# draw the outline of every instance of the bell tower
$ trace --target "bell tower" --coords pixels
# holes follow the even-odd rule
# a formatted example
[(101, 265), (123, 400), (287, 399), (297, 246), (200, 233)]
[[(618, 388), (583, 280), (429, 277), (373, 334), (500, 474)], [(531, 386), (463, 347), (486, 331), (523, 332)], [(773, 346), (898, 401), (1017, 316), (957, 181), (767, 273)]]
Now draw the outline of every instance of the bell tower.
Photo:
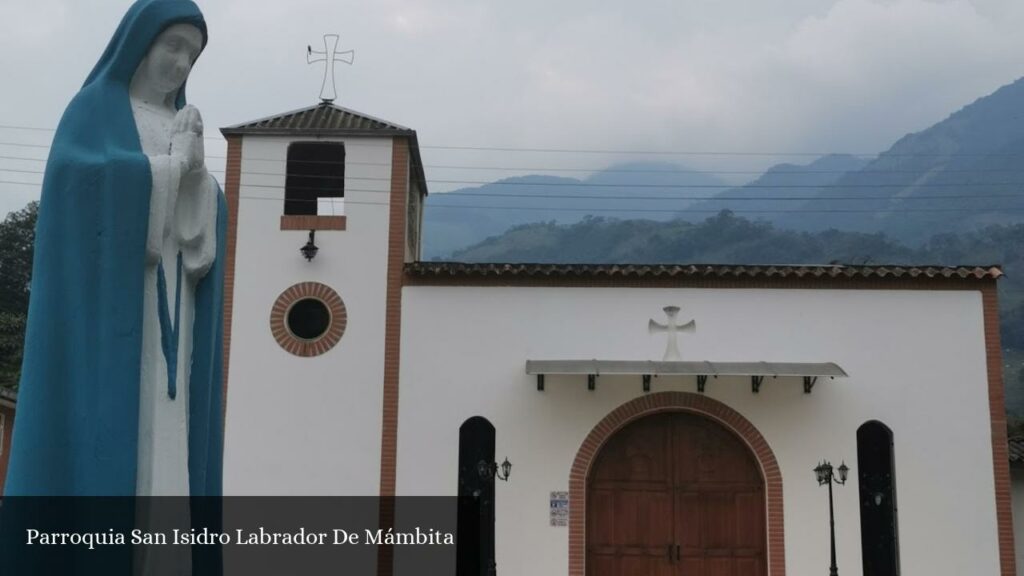
[(380, 476), (386, 460), (394, 457), (389, 430), (397, 426), (397, 383), (402, 272), (404, 264), (419, 259), (423, 201), (427, 190), (415, 131), (322, 101), (319, 105), (221, 129), (228, 142), (225, 188), (229, 209), (225, 292), (224, 349), (226, 406), (224, 492), (231, 495), (374, 495), (390, 493), (394, 480)]

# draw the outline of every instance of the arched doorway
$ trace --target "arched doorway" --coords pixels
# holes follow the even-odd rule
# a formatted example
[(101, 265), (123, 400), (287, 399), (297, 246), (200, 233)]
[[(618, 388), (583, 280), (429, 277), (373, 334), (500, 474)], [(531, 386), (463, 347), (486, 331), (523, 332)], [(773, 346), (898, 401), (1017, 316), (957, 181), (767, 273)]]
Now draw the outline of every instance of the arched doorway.
[(756, 457), (742, 440), (718, 422), (691, 412), (666, 412), (640, 418), (617, 431), (601, 448), (587, 477), (586, 514), (586, 574), (593, 576), (659, 575), (712, 576), (726, 575), (763, 576), (767, 573), (766, 554), (765, 483)]

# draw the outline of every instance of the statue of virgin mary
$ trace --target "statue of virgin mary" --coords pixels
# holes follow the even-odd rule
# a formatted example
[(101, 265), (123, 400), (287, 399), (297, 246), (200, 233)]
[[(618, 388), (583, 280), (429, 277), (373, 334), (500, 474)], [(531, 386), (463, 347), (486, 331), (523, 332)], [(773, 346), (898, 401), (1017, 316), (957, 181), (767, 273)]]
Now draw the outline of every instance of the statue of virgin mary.
[(194, 61), (206, 43), (206, 24), (197, 6), (189, 0), (139, 0), (130, 7), (91, 74), (67, 108), (57, 130), (45, 172), (37, 230), (29, 314), (18, 408), (5, 496), (49, 496), (220, 495), (222, 454), (221, 341), (224, 239), (227, 207), (219, 187), (206, 171), (202, 151), (202, 123), (197, 110), (185, 103), (185, 81)]
[[(18, 406), (0, 526), (3, 565), (14, 573), (47, 573), (48, 555), (24, 549), (24, 529), (41, 520), (29, 500), (6, 496), (221, 496), (222, 473), (221, 335), (226, 206), (222, 191), (204, 168), (202, 117), (185, 100), (185, 81), (207, 38), (205, 20), (191, 0), (138, 0), (130, 7), (99, 60), (61, 118), (47, 163), (38, 218), (30, 304)], [(77, 558), (59, 572), (67, 574), (219, 575), (218, 549), (180, 547), (121, 551)], [(134, 526), (151, 527), (157, 521), (147, 500), (128, 499), (128, 509), (105, 507), (91, 499), (72, 501), (69, 522), (127, 532)], [(220, 523), (219, 506), (197, 507), (195, 499), (181, 499), (168, 520), (175, 528), (206, 527), (216, 530)], [(99, 572), (87, 562), (104, 562)]]

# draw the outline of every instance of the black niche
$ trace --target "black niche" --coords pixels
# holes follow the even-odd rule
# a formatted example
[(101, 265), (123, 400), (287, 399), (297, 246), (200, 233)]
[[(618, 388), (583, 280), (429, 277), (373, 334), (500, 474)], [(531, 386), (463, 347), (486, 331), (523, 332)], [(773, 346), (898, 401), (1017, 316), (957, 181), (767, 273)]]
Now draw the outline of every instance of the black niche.
[(344, 198), (345, 152), (344, 144), (335, 142), (295, 142), (289, 146), (287, 154), (287, 171), (285, 183), (285, 215), (317, 215), (317, 201), (321, 198)]
[(331, 321), (331, 314), (326, 304), (316, 298), (305, 298), (294, 303), (287, 312), (286, 320), (288, 328), (296, 337), (307, 340), (314, 340), (325, 334), (330, 327)]
[(857, 430), (858, 467), (863, 575), (868, 576), (895, 576), (899, 574), (899, 563), (897, 521), (897, 510), (895, 492), (893, 440), (892, 431), (879, 421), (868, 421)]
[(468, 419), (461, 425), (459, 433), (459, 471), (458, 482), (457, 551), (456, 576), (483, 576), (495, 573), (495, 489), (493, 476), (481, 475), (479, 463), (493, 464), (495, 452), (495, 427), (485, 418), (477, 416)]

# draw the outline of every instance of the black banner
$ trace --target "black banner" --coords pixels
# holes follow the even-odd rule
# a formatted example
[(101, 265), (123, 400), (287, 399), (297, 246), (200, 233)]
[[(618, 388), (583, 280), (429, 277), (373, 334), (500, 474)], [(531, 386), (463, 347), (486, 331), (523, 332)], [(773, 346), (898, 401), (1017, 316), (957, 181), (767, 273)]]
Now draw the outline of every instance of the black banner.
[(393, 564), (393, 575), (455, 575), (458, 502), (455, 497), (400, 497), (387, 500), (382, 514), (381, 499), (368, 497), (98, 498), (92, 497), (9, 497), (0, 499), (0, 574), (16, 576), (132, 576), (138, 574), (178, 574), (169, 567), (182, 567), (194, 576), (269, 576), (376, 575), (378, 559)]

